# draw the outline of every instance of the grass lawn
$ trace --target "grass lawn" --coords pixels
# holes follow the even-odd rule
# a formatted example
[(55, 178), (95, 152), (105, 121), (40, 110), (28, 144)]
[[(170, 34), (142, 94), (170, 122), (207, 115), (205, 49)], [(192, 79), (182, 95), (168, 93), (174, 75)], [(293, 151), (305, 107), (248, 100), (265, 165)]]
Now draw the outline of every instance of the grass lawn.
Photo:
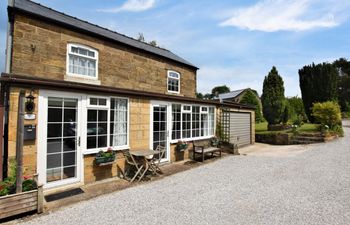
[[(299, 128), (298, 129), (299, 132), (316, 132), (318, 131), (317, 126), (319, 125), (315, 124), (305, 123)], [(267, 127), (268, 123), (266, 122), (262, 122), (264, 123), (256, 123), (255, 125), (255, 129), (256, 133), (263, 133), (267, 132)], [(286, 132), (284, 131), (277, 131), (280, 132)], [(288, 131), (287, 129), (286, 131)]]

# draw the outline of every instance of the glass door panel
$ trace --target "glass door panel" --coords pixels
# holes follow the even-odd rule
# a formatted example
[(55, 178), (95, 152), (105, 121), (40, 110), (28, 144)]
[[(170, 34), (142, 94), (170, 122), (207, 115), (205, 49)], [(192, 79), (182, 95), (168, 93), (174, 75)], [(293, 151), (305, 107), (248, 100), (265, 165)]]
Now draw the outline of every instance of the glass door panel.
[[(161, 106), (153, 106), (153, 149), (156, 149), (158, 145), (164, 146), (167, 150), (168, 148), (168, 129), (167, 118), (168, 108), (166, 105), (164, 106), (159, 105)], [(168, 159), (168, 150), (164, 155), (163, 159)]]
[(77, 128), (78, 106), (78, 99), (68, 98), (64, 98), (48, 97), (48, 107), (47, 130), (47, 140), (46, 163), (46, 182), (50, 182), (63, 180), (69, 178), (77, 178)]

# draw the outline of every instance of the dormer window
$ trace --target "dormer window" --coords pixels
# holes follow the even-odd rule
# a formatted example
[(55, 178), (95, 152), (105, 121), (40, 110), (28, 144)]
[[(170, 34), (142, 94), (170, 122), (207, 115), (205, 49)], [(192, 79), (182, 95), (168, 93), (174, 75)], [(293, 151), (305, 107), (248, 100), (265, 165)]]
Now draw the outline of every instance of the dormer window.
[(68, 44), (67, 59), (67, 74), (73, 76), (81, 77), (85, 78), (96, 79), (98, 78), (98, 51), (89, 47), (83, 45), (73, 44)]
[(179, 94), (180, 92), (180, 73), (173, 71), (168, 71), (168, 92), (171, 93), (175, 93)]

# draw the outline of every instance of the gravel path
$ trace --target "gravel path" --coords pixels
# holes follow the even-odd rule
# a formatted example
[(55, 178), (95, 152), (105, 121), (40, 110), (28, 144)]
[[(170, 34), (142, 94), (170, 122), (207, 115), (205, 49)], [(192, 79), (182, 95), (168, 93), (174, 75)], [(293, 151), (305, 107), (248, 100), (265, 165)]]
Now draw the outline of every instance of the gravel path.
[(153, 182), (103, 196), (62, 209), (26, 222), (30, 224), (57, 224), (61, 225), (78, 224), (270, 224), (350, 224), (350, 128), (348, 127), (344, 138), (325, 144), (319, 144), (306, 146), (280, 147), (272, 147), (258, 144), (254, 146), (242, 149), (247, 155), (227, 157), (221, 160)]

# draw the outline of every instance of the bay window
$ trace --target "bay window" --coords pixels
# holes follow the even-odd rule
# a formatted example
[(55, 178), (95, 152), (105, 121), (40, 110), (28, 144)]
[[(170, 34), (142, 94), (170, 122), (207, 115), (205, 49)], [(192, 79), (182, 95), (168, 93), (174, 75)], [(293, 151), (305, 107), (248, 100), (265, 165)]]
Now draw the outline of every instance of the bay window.
[(172, 104), (172, 140), (189, 139), (194, 139), (208, 137), (213, 136), (215, 131), (215, 107), (211, 107), (194, 105), (190, 105)]

